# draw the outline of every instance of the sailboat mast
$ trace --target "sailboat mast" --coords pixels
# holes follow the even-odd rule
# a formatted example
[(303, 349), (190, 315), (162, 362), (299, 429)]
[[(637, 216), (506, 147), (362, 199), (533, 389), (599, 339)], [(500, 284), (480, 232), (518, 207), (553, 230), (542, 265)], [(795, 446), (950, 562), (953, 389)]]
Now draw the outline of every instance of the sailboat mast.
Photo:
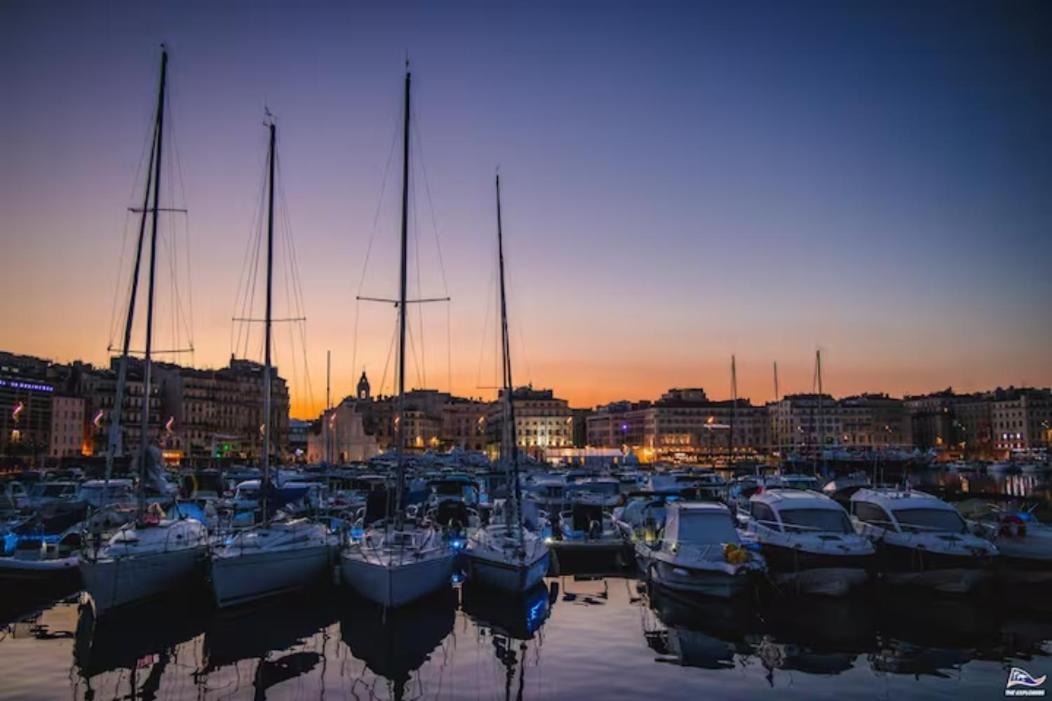
[(514, 410), (512, 371), (510, 355), (510, 346), (506, 302), (506, 290), (503, 245), (499, 174), (496, 174), (498, 256), (500, 283), (501, 327), (502, 331), (502, 358), (503, 370), (502, 375), (504, 402), (504, 429), (501, 440), (508, 442), (502, 446), (503, 452), (511, 451), (507, 456), (510, 460), (510, 474), (512, 482), (514, 502), (512, 506), (513, 513), (509, 514), (509, 522), (515, 524), (517, 536), (521, 545), (523, 541), (522, 527), (521, 488), (519, 480), (518, 451)]
[(151, 191), (157, 136), (155, 123), (155, 132), (152, 139), (138, 232), (135, 258), (132, 273), (128, 309), (125, 321), (115, 392), (114, 406), (111, 410), (105, 468), (105, 479), (107, 483), (111, 479), (115, 457), (123, 453), (123, 436), (122, 432), (124, 395), (126, 390), (127, 369), (141, 266), (149, 201)]
[(775, 402), (780, 401), (780, 396), (778, 374), (778, 365), (776, 360), (773, 363), (774, 397)]
[(822, 461), (822, 453), (824, 445), (823, 403), (823, 393), (820, 350), (816, 350), (815, 367), (815, 371), (817, 391), (817, 430), (818, 447), (816, 455), (815, 470), (817, 472), (818, 462)]
[(411, 75), (407, 68), (405, 78), (404, 95), (403, 146), (403, 174), (401, 232), (399, 309), (399, 321), (397, 424), (397, 479), (396, 524), (401, 525), (402, 519), (402, 505), (404, 489), (404, 458), (405, 440), (404, 411), (406, 331), (407, 317), (406, 310), (407, 288), (407, 240), (408, 218), (409, 164), (410, 136), (410, 97)]
[(150, 398), (152, 365), (153, 317), (154, 311), (158, 224), (159, 212), (159, 195), (161, 187), (161, 174), (166, 81), (168, 55), (166, 50), (162, 50), (162, 56), (155, 131), (155, 157), (153, 161), (153, 191), (147, 303), (147, 310), (144, 353), (143, 395), (140, 438), (140, 458), (138, 492), (138, 515), (141, 520), (145, 507), (145, 481), (147, 469), (149, 436)]
[(731, 362), (731, 379), (732, 401), (729, 426), (728, 439), (728, 467), (733, 463), (734, 443), (734, 429), (736, 416), (737, 402), (736, 358), (732, 353)]
[(270, 460), (272, 404), (272, 285), (274, 230), (274, 211), (276, 126), (271, 118), (269, 126), (268, 173), (269, 182), (268, 199), (266, 303), (264, 326), (263, 418), (263, 443), (262, 458), (263, 468), (261, 498), (264, 522), (269, 522), (268, 507), (268, 493), (270, 489)]

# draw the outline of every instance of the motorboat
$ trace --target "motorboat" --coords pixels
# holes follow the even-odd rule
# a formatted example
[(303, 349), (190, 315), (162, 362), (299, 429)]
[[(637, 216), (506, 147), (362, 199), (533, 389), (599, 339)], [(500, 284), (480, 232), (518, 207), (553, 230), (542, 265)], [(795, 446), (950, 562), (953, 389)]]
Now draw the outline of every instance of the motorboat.
[(0, 583), (31, 583), (51, 586), (76, 585), (79, 581), (79, 550), (81, 543), (81, 530), (86, 507), (74, 509), (65, 509), (54, 515), (36, 514), (4, 536), (4, 555), (0, 559)]
[(993, 561), (999, 550), (993, 543), (969, 532), (966, 522), (953, 507), (930, 494), (908, 489), (875, 488), (858, 490), (851, 498), (851, 512), (857, 531), (872, 542), (877, 550), (877, 564), (882, 580), (892, 585), (909, 585), (932, 589), (945, 593), (968, 593), (985, 587), (991, 579)]
[(678, 497), (641, 495), (629, 498), (625, 505), (612, 510), (612, 519), (620, 532), (625, 543), (633, 547), (638, 540), (654, 541), (658, 530), (664, 522), (666, 505)]
[(782, 589), (796, 593), (842, 596), (868, 581), (874, 562), (874, 547), (868, 540), (856, 533), (846, 511), (833, 499), (815, 491), (794, 489), (770, 489), (753, 495), (750, 499), (750, 516), (746, 528), (747, 535), (760, 545), (773, 580)]
[(570, 508), (560, 514), (557, 532), (558, 536), (551, 545), (560, 550), (581, 550), (592, 551), (609, 550), (614, 551), (622, 549), (624, 542), (620, 531), (614, 523), (611, 513), (598, 505), (579, 501), (572, 504)]
[(1046, 584), (1052, 581), (1052, 527), (1038, 520), (1031, 511), (1003, 507), (994, 504), (973, 501), (956, 505), (958, 510), (964, 516), (969, 527), (973, 533), (990, 541), (997, 549), (999, 554), (995, 561), (997, 578), (1016, 584)]
[(751, 589), (765, 569), (763, 557), (745, 548), (740, 539), (731, 513), (725, 505), (711, 502), (674, 502), (666, 506), (664, 522), (655, 540), (637, 539), (635, 549), (638, 563), (648, 580), (676, 591), (728, 598)]

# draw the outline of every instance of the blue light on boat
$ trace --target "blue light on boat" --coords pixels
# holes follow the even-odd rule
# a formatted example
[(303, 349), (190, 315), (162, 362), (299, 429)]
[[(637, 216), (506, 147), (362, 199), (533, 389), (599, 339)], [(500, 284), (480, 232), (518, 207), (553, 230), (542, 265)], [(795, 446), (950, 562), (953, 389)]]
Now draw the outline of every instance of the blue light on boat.
[(464, 548), (467, 542), (463, 539), (458, 538), (454, 538), (449, 541), (449, 545), (455, 550), (460, 550)]
[(463, 582), (464, 578), (463, 574), (459, 572), (454, 572), (451, 577), (451, 583), (455, 585)]

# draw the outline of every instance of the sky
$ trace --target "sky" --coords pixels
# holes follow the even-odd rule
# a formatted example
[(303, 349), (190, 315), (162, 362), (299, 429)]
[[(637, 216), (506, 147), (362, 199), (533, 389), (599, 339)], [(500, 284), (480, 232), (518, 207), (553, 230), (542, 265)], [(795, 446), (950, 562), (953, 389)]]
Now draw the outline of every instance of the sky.
[[(837, 395), (1052, 384), (1052, 5), (1042, 2), (492, 2), (288, 3), (230, 2), (7, 2), (0, 5), (0, 349), (105, 364), (127, 297), (130, 247), (142, 195), (145, 148), (155, 111), (161, 42), (170, 52), (161, 206), (189, 211), (162, 215), (155, 349), (195, 351), (164, 358), (218, 368), (234, 353), (260, 360), (259, 324), (246, 324), (257, 340), (240, 343), (233, 316), (262, 316), (261, 284), (243, 307), (245, 257), (257, 240), (266, 148), (265, 107), (278, 127), (279, 230), (275, 316), (307, 318), (278, 325), (274, 345), (280, 371), (291, 383), (294, 415), (313, 416), (325, 402), (326, 351), (331, 350), (333, 397), (350, 393), (364, 367), (377, 391), (392, 391), (393, 307), (355, 299), (397, 295), (402, 96), (406, 57), (412, 68), (410, 296), (451, 298), (412, 307), (408, 384), (491, 398), (495, 381), (495, 171), (500, 168), (515, 382), (553, 389), (575, 406), (657, 397), (669, 387), (700, 386), (719, 399), (730, 395), (730, 357), (737, 358), (739, 395), (760, 402), (773, 398), (772, 362), (778, 361), (781, 393), (812, 390), (814, 351), (822, 350), (824, 389)], [(141, 308), (132, 347), (142, 348)], [(289, 285), (293, 250), (300, 286)]]

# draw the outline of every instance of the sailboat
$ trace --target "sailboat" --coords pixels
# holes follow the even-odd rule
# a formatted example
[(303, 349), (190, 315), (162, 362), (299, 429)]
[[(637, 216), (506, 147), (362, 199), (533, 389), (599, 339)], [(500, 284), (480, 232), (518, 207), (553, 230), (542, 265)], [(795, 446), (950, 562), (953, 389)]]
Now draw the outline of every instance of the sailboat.
[(212, 585), (216, 603), (221, 608), (239, 604), (307, 586), (322, 580), (330, 564), (334, 545), (329, 530), (322, 524), (306, 519), (271, 522), (267, 495), (272, 491), (270, 465), (272, 422), (272, 277), (273, 271), (276, 126), (271, 118), (269, 122), (268, 173), (267, 279), (264, 332), (262, 483), (261, 488), (262, 522), (259, 526), (238, 533), (213, 550), (210, 559)]
[(498, 257), (500, 284), (503, 419), (502, 450), (512, 489), (502, 514), (503, 519), (476, 530), (470, 538), (464, 553), (468, 568), (468, 576), (484, 584), (503, 590), (517, 593), (527, 591), (539, 583), (547, 573), (550, 557), (549, 547), (540, 536), (524, 527), (522, 512), (522, 494), (519, 472), (507, 312), (500, 196), (500, 178), (498, 173), (496, 180)]
[(388, 517), (366, 530), (361, 538), (348, 543), (340, 552), (340, 571), (343, 582), (363, 597), (387, 607), (398, 607), (450, 586), (454, 567), (455, 552), (431, 525), (407, 520), (402, 508), (405, 489), (405, 445), (404, 410), (406, 342), (407, 264), (410, 128), (410, 97), (411, 73), (407, 70), (404, 87), (405, 93), (403, 131), (403, 167), (400, 264), (400, 289), (398, 303), (398, 330), (396, 428), (396, 460), (397, 490), (393, 504), (388, 500)]
[[(143, 364), (143, 392), (136, 519), (122, 526), (104, 546), (97, 535), (81, 553), (79, 565), (86, 597), (98, 618), (111, 609), (177, 589), (196, 575), (207, 548), (207, 529), (201, 522), (188, 518), (167, 520), (151, 506), (149, 517), (145, 505), (145, 486), (149, 475), (164, 486), (164, 478), (156, 474), (160, 461), (160, 452), (156, 445), (149, 445), (149, 415), (151, 380), (154, 298), (158, 228), (160, 181), (162, 157), (168, 51), (162, 48), (160, 79), (157, 108), (130, 296), (125, 326), (124, 343), (118, 373), (117, 402), (114, 407), (114, 423), (120, 420), (131, 333), (146, 227), (147, 213), (151, 214), (145, 346)], [(111, 432), (107, 463), (108, 480), (115, 447), (120, 441), (113, 438), (119, 432)], [(152, 206), (148, 207), (152, 192)]]

